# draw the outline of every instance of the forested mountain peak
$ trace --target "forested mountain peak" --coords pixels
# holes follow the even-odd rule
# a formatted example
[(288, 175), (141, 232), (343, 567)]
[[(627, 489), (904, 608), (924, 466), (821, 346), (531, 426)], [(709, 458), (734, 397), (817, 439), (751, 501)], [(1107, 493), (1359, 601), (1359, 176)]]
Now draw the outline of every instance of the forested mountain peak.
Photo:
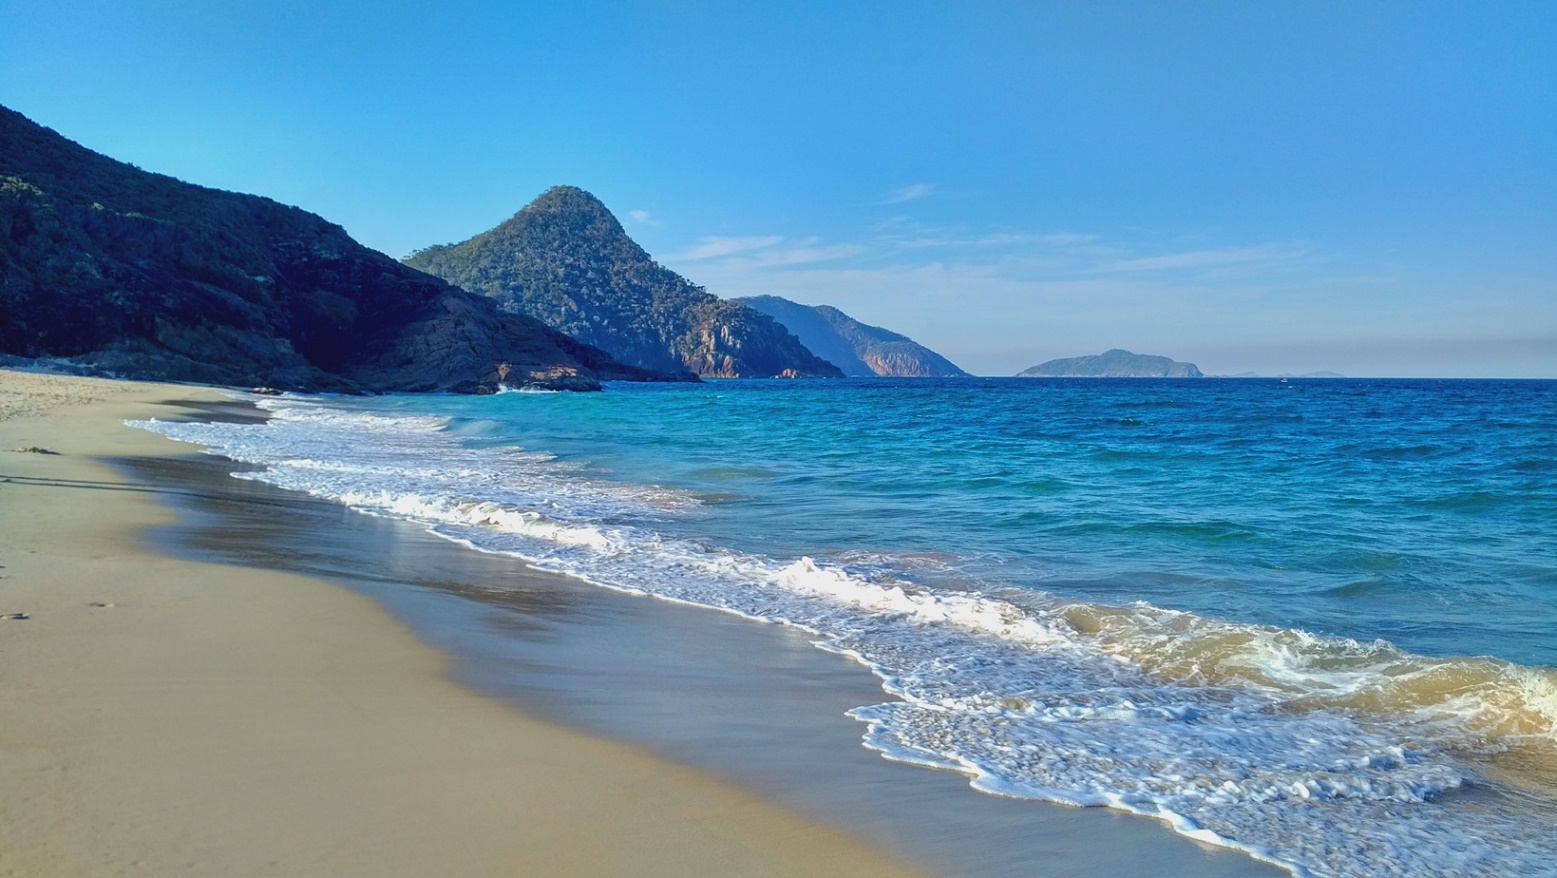
[(705, 377), (840, 376), (838, 368), (813, 354), (773, 319), (736, 302), (722, 300), (660, 264), (630, 238), (612, 213), (594, 195), (573, 186), (554, 186), (500, 225), (460, 243), (429, 247), (406, 257), (406, 264), (498, 301), (505, 310), (535, 317), (557, 329), (604, 350), (623, 362), (657, 370), (686, 370)]

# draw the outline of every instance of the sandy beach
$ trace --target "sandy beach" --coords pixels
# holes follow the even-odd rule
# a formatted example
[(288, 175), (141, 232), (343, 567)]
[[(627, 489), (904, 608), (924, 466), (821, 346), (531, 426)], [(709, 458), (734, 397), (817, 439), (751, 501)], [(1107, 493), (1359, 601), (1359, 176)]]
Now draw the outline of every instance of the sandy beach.
[(0, 370), (0, 756), (0, 876), (163, 875), (963, 875), (978, 878), (1086, 878), (1150, 867), (1166, 878), (1226, 878), (1284, 874), (1238, 853), (1193, 842), (1148, 819), (978, 794), (963, 775), (890, 762), (860, 745), (861, 726), (845, 712), (883, 697), (879, 681), (852, 660), (815, 649), (803, 631), (606, 589), (438, 538), (411, 522), (374, 516), (231, 474), (240, 465), (122, 423), (125, 419), (255, 419), (253, 409), (212, 388), (108, 381)]
[(174, 518), (152, 489), (128, 484), (104, 458), (188, 456), (191, 448), (122, 425), (123, 418), (167, 416), (184, 403), (220, 401), (214, 390), (0, 371), (0, 642), (0, 876), (169, 875), (902, 875), (914, 872), (849, 835), (699, 771), (528, 716), (447, 680), (447, 661), (370, 599), (334, 585), (289, 573), (180, 559), (146, 549), (145, 532)]

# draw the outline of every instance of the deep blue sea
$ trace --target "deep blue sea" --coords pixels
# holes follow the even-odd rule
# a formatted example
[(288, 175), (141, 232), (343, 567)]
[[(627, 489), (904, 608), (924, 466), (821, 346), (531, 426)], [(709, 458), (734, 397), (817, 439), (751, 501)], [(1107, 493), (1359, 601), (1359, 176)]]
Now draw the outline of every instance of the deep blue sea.
[(875, 671), (893, 697), (855, 709), (867, 745), (894, 759), (962, 771), (984, 792), (1122, 809), (1164, 818), (1179, 831), (1317, 876), (1557, 875), (1557, 381), (878, 379), (841, 381), (728, 381), (691, 385), (611, 385), (605, 394), (507, 393), (486, 397), (277, 398), (258, 401), (275, 416), (267, 425), (145, 423), (150, 428), (266, 469), (249, 475), (379, 514), (408, 518), (481, 551), (511, 553), (599, 584), (799, 626)]

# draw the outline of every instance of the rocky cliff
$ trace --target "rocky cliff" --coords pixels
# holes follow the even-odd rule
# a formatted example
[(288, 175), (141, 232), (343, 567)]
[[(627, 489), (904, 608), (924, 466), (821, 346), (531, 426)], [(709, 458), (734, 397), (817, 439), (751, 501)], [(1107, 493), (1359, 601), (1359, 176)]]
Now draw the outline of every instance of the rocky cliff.
[(797, 337), (808, 349), (837, 366), (849, 377), (960, 377), (968, 374), (937, 353), (898, 333), (860, 322), (834, 307), (805, 305), (775, 296), (756, 296), (736, 300), (772, 317)]
[(132, 377), (313, 390), (477, 390), (496, 386), (503, 365), (506, 383), (595, 390), (599, 378), (654, 378), (522, 315), (504, 313), (492, 304), (356, 243), (339, 227), (311, 213), (261, 197), (213, 190), (147, 172), (97, 154), (0, 106), (0, 354), (70, 358)]
[(405, 259), (406, 264), (498, 301), (505, 310), (535, 317), (555, 328), (606, 351), (617, 359), (649, 370), (687, 370), (703, 377), (842, 377), (837, 367), (816, 356), (774, 320), (744, 305), (720, 299), (659, 264), (632, 240), (607, 208), (591, 194), (573, 187), (554, 187), (499, 226), (461, 243), (425, 248)]
[(1051, 360), (1020, 372), (1017, 377), (1089, 377), (1112, 378), (1198, 378), (1203, 377), (1197, 366), (1191, 363), (1175, 361), (1167, 357), (1135, 354), (1121, 349), (1114, 349), (1102, 354)]

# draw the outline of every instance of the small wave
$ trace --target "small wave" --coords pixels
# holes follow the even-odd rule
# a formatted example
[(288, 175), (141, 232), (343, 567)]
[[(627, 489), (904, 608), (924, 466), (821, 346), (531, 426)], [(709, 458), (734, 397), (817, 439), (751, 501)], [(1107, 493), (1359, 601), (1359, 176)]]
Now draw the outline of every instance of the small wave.
[(1232, 522), (1220, 521), (1206, 522), (1149, 522), (1126, 525), (1120, 531), (1127, 535), (1161, 535), (1216, 542), (1253, 540), (1259, 536), (1256, 532)]
[(1089, 457), (1095, 461), (1104, 462), (1155, 461), (1161, 453), (1153, 449), (1135, 449), (1105, 448), (1090, 452)]
[(1175, 399), (1148, 399), (1144, 400), (1121, 400), (1114, 403), (1114, 407), (1130, 409), (1148, 408), (1179, 409), (1189, 408), (1189, 404)]
[(1452, 451), (1447, 447), (1435, 445), (1415, 445), (1413, 446), (1382, 446), (1357, 450), (1357, 456), (1373, 461), (1402, 460), (1426, 460), (1445, 456)]
[(503, 421), (493, 418), (461, 416), (456, 416), (443, 419), (443, 429), (449, 432), (460, 434), (468, 432), (483, 434), (504, 430), (507, 426)]
[(1382, 717), (1412, 716), (1422, 724), (1422, 738), (1449, 747), (1499, 750), (1517, 739), (1530, 739), (1551, 745), (1557, 754), (1557, 673), (1490, 658), (1438, 659), (1408, 654), (1383, 641), (1364, 643), (1344, 638), (1325, 638), (1294, 630), (1216, 621), (1191, 614), (1141, 604), (1123, 608), (1088, 605), (1067, 606), (1060, 613), (1082, 635), (1096, 639), (1100, 650), (1126, 658), (1158, 676), (1183, 684), (1251, 686), (1278, 694), (1286, 710), (1335, 709)]
[(770, 469), (759, 467), (740, 467), (718, 466), (700, 468), (692, 474), (698, 478), (711, 481), (743, 481), (773, 478), (777, 476), (776, 472)]
[(1388, 582), (1381, 578), (1375, 577), (1369, 579), (1353, 581), (1326, 589), (1322, 593), (1328, 596), (1338, 598), (1359, 599), (1373, 596), (1383, 591), (1389, 590), (1390, 586)]
[(1502, 495), (1486, 491), (1465, 491), (1415, 501), (1415, 505), (1425, 508), (1439, 510), (1470, 513), (1483, 511), (1508, 502), (1509, 498)]
[[(1258, 539), (1258, 533), (1237, 523), (1224, 521), (1170, 521), (1120, 522), (1109, 520), (1077, 520), (1076, 515), (1057, 520), (1049, 532), (1056, 534), (1079, 535), (1102, 535), (1136, 537), (1159, 537), (1207, 542), (1240, 542)], [(1026, 513), (1020, 520), (1035, 523), (1044, 523), (1054, 519), (1049, 513), (1037, 514)]]

